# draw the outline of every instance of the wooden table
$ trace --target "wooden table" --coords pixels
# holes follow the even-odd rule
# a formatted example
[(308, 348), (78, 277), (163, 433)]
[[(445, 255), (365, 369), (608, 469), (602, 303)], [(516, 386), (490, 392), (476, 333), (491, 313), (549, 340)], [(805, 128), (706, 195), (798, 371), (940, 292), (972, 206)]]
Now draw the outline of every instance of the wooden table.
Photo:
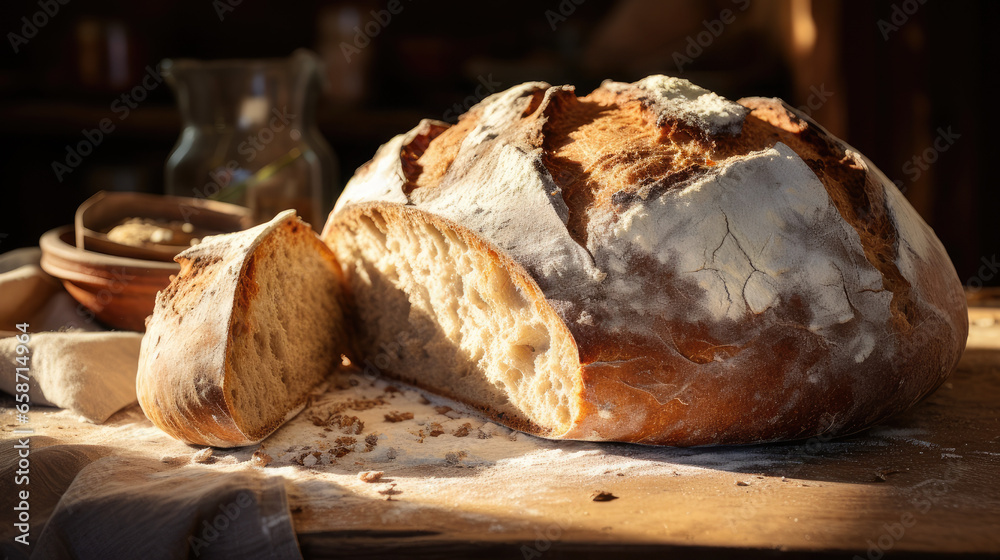
[[(365, 557), (391, 557), (404, 549), (430, 558), (452, 554), (505, 558), (607, 557), (610, 552), (669, 558), (720, 557), (800, 557), (881, 558), (885, 552), (891, 557), (1000, 557), (1000, 308), (971, 309), (972, 335), (958, 371), (938, 392), (906, 413), (864, 433), (838, 441), (811, 441), (804, 444), (757, 446), (750, 454), (763, 457), (782, 455), (802, 461), (779, 461), (767, 468), (706, 469), (702, 472), (652, 476), (633, 476), (612, 472), (585, 480), (523, 480), (534, 487), (532, 493), (514, 492), (515, 499), (489, 501), (477, 486), (466, 496), (452, 490), (454, 511), (440, 507), (386, 526), (379, 520), (395, 507), (391, 502), (371, 503), (361, 511), (342, 512), (365, 519), (372, 528), (300, 532), (300, 543), (306, 556), (354, 554)], [(706, 464), (705, 455), (727, 455), (732, 448), (664, 452), (664, 460), (680, 465)], [(504, 530), (491, 531), (487, 521), (476, 522), (461, 514), (464, 506), (497, 522)], [(591, 501), (591, 491), (600, 489), (619, 497), (609, 502)], [(631, 454), (634, 446), (605, 446), (607, 454)]]
[[(1000, 557), (1000, 308), (981, 307), (970, 310), (971, 334), (967, 350), (956, 373), (941, 389), (911, 410), (869, 431), (841, 440), (733, 448), (677, 449), (580, 442), (551, 442), (514, 433), (426, 401), (416, 393), (349, 377), (263, 444), (273, 461), (263, 469), (251, 465), (252, 448), (215, 451), (215, 463), (197, 467), (233, 471), (252, 468), (284, 478), (300, 545), (305, 557), (365, 557), (601, 558), (623, 554), (663, 558), (768, 557), (893, 558)], [(66, 411), (46, 412), (38, 432), (55, 440), (111, 445), (122, 454), (143, 454), (189, 467), (186, 456), (199, 451), (171, 440), (149, 424), (137, 407), (130, 407), (101, 426), (80, 424)], [(340, 410), (360, 423), (344, 426), (323, 424), (330, 410)], [(384, 480), (372, 485), (358, 480), (358, 471), (384, 470)], [(390, 423), (384, 415), (401, 410), (415, 410), (415, 418)], [(593, 501), (594, 492), (608, 492), (617, 499)]]

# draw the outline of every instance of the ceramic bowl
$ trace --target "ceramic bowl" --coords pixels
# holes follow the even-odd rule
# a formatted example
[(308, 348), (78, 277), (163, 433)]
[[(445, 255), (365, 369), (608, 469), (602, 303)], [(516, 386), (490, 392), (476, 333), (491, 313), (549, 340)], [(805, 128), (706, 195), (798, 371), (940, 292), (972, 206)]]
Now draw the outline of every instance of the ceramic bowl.
[(136, 259), (104, 254), (77, 248), (75, 244), (74, 226), (68, 225), (46, 232), (40, 239), (42, 270), (61, 280), (66, 290), (83, 306), (78, 312), (85, 315), (89, 314), (110, 327), (141, 332), (145, 331), (145, 318), (152, 314), (157, 291), (164, 289), (170, 283), (170, 276), (179, 272), (179, 264), (168, 262)]

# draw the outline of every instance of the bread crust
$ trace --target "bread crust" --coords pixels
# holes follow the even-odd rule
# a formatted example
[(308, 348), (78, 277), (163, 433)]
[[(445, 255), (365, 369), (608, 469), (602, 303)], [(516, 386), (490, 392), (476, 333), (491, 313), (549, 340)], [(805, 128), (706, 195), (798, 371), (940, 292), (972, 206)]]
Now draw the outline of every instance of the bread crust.
[[(239, 233), (209, 237), (175, 257), (182, 269), (166, 289), (158, 293), (153, 315), (147, 318), (147, 330), (142, 342), (136, 384), (138, 400), (145, 415), (157, 426), (173, 437), (190, 444), (229, 447), (249, 445), (259, 442), (303, 409), (306, 403), (304, 398), (279, 421), (254, 432), (241, 420), (238, 408), (231, 402), (226, 389), (235, 374), (228, 359), (230, 343), (248, 326), (240, 324), (241, 313), (250, 307), (259, 290), (254, 275), (255, 250), (280, 228), (307, 227), (290, 210), (281, 213), (270, 222)], [(339, 268), (331, 252), (316, 239), (317, 253), (330, 261), (332, 274), (339, 274)], [(317, 336), (332, 336), (330, 332)]]
[(937, 388), (957, 365), (968, 334), (964, 291), (941, 243), (891, 182), (871, 162), (805, 116), (776, 99), (749, 98), (735, 104), (681, 80), (656, 76), (631, 84), (607, 82), (588, 96), (578, 98), (571, 87), (529, 82), (489, 97), (451, 127), (431, 120), (387, 143), (351, 180), (324, 228), (323, 240), (334, 246), (350, 231), (342, 225), (363, 206), (398, 207), (464, 228), (532, 278), (543, 301), (560, 317), (579, 349), (577, 413), (565, 434), (526, 430), (550, 437), (688, 446), (752, 443), (854, 433), (909, 407)]

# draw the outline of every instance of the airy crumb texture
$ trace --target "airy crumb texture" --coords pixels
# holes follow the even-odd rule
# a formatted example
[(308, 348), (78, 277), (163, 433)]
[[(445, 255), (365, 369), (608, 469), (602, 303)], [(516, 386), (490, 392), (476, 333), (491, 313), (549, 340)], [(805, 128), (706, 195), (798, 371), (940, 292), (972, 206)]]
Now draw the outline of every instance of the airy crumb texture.
[[(551, 437), (677, 445), (752, 443), (856, 432), (909, 407), (937, 388), (956, 367), (968, 334), (965, 297), (959, 279), (939, 240), (895, 187), (869, 160), (779, 99), (748, 98), (735, 103), (679, 78), (653, 76), (632, 84), (608, 82), (585, 96), (573, 88), (532, 81), (492, 95), (466, 113), (455, 126), (429, 120), (390, 141), (351, 179), (324, 229), (324, 239), (337, 253), (361, 313), (364, 353), (377, 370), (470, 403), (508, 426)], [(458, 244), (447, 231), (469, 231)]]
[[(478, 247), (469, 247), (469, 234), (446, 223), (390, 209), (369, 208), (357, 214), (347, 230), (336, 235), (345, 242), (334, 246), (341, 261), (354, 264), (347, 277), (360, 321), (360, 352), (371, 357), (366, 365), (481, 407), (490, 415), (533, 426), (533, 431), (552, 430), (557, 434), (569, 427), (572, 415), (570, 401), (574, 381), (565, 373), (575, 366), (574, 346), (553, 312), (539, 312), (539, 305), (532, 303), (526, 279), (517, 277)], [(385, 420), (392, 423), (403, 419), (387, 413)]]
[(296, 220), (276, 230), (259, 244), (244, 265), (237, 302), (248, 302), (238, 306), (231, 323), (225, 387), (237, 423), (252, 440), (265, 436), (283, 422), (290, 411), (302, 406), (309, 391), (319, 384), (339, 363), (344, 341), (345, 319), (336, 295), (341, 291), (340, 277), (328, 252), (308, 225)]

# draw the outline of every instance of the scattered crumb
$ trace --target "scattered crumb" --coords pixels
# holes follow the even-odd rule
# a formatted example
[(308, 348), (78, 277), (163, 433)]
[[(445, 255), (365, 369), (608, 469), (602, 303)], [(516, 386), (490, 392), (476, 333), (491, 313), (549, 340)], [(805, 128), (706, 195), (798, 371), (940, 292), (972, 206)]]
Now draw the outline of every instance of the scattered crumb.
[(736, 487), (737, 486), (741, 486), (745, 487), (750, 485), (749, 483), (741, 480), (739, 480), (735, 482)]
[(403, 421), (407, 420), (411, 420), (414, 418), (414, 414), (410, 412), (401, 413), (397, 411), (394, 411), (384, 415), (385, 421), (387, 422), (394, 423)]
[(452, 410), (450, 407), (441, 405), (443, 406), (435, 406), (434, 409), (438, 414), (445, 415)]
[(888, 475), (899, 473), (901, 471), (895, 470), (880, 470), (876, 471), (872, 482), (886, 482)]
[(445, 462), (450, 466), (461, 466), (461, 460), (468, 456), (465, 451), (459, 451), (458, 453), (450, 452), (445, 455)]
[(389, 489), (379, 490), (378, 491), (379, 494), (387, 496), (387, 501), (393, 501), (392, 496), (397, 495), (403, 492), (395, 489), (396, 483), (391, 483)]
[(347, 407), (355, 411), (362, 411), (367, 410), (388, 404), (383, 396), (378, 396), (372, 399), (349, 399), (346, 403)]
[(444, 431), (440, 430), (432, 430), (429, 434), (430, 437), (437, 437), (445, 433)]
[(358, 477), (361, 481), (368, 483), (375, 483), (379, 481), (382, 477), (384, 475), (384, 471), (366, 471), (362, 472), (359, 472)]
[(252, 466), (265, 467), (273, 461), (273, 458), (264, 451), (263, 447), (262, 447), (255, 450), (250, 460)]
[(195, 463), (204, 464), (212, 462), (213, 449), (211, 447), (207, 447), (192, 455), (191, 462)]
[(373, 433), (366, 436), (364, 440), (366, 445), (364, 452), (372, 452), (377, 445), (378, 441), (378, 435)]
[(336, 447), (329, 450), (328, 453), (338, 458), (342, 457), (354, 451), (356, 446), (357, 441), (356, 438), (350, 437), (338, 437), (335, 442)]
[[(311, 457), (311, 453), (303, 453), (296, 457), (291, 460), (301, 466), (307, 466), (305, 463), (307, 457)], [(315, 461), (312, 462), (315, 463)]]
[(341, 429), (342, 433), (360, 435), (364, 429), (364, 422), (360, 420), (357, 416), (340, 416), (337, 424)]
[(601, 491), (596, 491), (591, 495), (591, 499), (596, 502), (605, 502), (613, 500), (618, 499), (618, 497), (609, 492)]
[(471, 431), (472, 427), (471, 423), (465, 423), (451, 434), (456, 437), (464, 437), (468, 436)]

